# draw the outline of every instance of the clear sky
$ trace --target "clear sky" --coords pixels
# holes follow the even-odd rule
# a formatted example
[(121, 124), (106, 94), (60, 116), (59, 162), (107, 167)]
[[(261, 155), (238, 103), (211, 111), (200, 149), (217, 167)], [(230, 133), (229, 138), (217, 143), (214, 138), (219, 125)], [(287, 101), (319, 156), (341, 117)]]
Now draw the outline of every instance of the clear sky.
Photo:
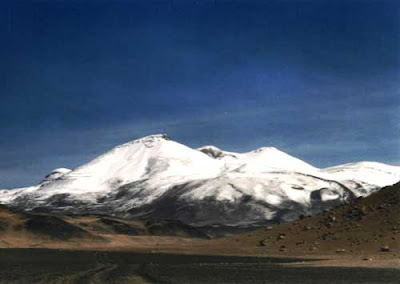
[(321, 168), (351, 161), (371, 160), (400, 165), (400, 1), (326, 1), (322, 0), (310, 1), (126, 1), (4, 1), (0, 5), (0, 189), (36, 183), (53, 168), (78, 166), (118, 144), (150, 134), (165, 133), (175, 140), (192, 147), (212, 144), (226, 150), (246, 151), (265, 146), (274, 146)]

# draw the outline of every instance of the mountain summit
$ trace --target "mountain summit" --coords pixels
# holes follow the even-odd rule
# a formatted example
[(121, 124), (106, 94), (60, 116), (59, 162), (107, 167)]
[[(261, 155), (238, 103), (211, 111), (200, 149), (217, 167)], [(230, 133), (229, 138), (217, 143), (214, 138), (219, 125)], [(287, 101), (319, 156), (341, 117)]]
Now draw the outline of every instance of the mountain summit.
[(173, 219), (197, 226), (253, 226), (272, 222), (292, 220), (302, 215), (313, 214), (351, 200), (360, 196), (366, 196), (386, 185), (392, 184), (400, 180), (400, 167), (371, 162), (365, 162), (342, 165), (325, 169), (319, 169), (273, 147), (265, 147), (246, 153), (237, 153), (224, 151), (214, 146), (205, 146), (197, 149), (193, 149), (169, 139), (165, 134), (147, 136), (118, 146), (91, 161), (72, 170), (62, 168), (54, 170), (38, 185), (24, 188), (4, 190), (0, 190), (0, 203), (26, 210), (63, 212), (85, 214), (103, 214), (129, 218), (142, 217), (160, 219)]

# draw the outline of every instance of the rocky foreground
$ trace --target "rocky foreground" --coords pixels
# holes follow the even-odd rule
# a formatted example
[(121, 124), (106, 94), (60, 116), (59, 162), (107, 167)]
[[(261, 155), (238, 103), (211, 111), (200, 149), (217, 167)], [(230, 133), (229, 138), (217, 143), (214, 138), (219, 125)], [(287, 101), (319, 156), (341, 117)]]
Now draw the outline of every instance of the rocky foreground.
[[(358, 266), (381, 266), (400, 267), (400, 183), (386, 188), (365, 198), (359, 198), (354, 203), (341, 206), (314, 216), (304, 216), (299, 220), (220, 238), (209, 239), (203, 232), (184, 224), (163, 220), (131, 221), (104, 216), (58, 216), (47, 214), (37, 214), (18, 212), (4, 208), (0, 209), (0, 245), (6, 248), (46, 248), (112, 251), (130, 251), (160, 253), (164, 252), (180, 254), (236, 255), (347, 259), (347, 265), (355, 264), (353, 260), (358, 261)], [(334, 265), (345, 265), (342, 260)]]
[(392, 257), (399, 260), (400, 266), (400, 183), (384, 188), (380, 191), (365, 198), (360, 198), (351, 204), (343, 205), (315, 216), (305, 216), (300, 220), (261, 229), (241, 235), (234, 235), (217, 241), (223, 243), (230, 243), (238, 247), (245, 248), (254, 253), (258, 253), (286, 255), (352, 255), (363, 258), (367, 261), (371, 261), (373, 255)]

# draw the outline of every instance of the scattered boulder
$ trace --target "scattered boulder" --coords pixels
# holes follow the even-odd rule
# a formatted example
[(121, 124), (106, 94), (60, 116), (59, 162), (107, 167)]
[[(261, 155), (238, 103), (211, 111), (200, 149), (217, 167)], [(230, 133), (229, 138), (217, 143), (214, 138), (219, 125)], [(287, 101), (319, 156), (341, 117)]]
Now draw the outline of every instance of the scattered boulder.
[(366, 216), (367, 214), (367, 210), (365, 206), (362, 206), (360, 210), (359, 211), (362, 216)]
[(331, 228), (333, 225), (333, 223), (332, 222), (329, 222), (325, 223), (325, 224), (327, 228)]
[(327, 220), (331, 222), (335, 222), (336, 221), (336, 217), (332, 215), (328, 216)]
[(382, 246), (380, 249), (381, 252), (389, 252), (390, 250), (389, 246)]
[(302, 245), (306, 243), (305, 240), (303, 240), (299, 242), (296, 242), (296, 246)]
[(335, 239), (335, 235), (331, 232), (327, 232), (327, 233), (322, 234), (320, 238), (323, 240), (330, 240)]
[(285, 234), (279, 234), (277, 238), (277, 240), (281, 240), (285, 239)]

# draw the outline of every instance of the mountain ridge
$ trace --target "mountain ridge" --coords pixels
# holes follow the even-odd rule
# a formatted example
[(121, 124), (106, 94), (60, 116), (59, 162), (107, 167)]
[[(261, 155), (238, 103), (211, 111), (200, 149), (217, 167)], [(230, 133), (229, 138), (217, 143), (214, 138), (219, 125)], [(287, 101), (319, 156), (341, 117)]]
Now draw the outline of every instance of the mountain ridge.
[(79, 214), (88, 213), (98, 213), (127, 218), (145, 217), (149, 218), (178, 220), (194, 226), (245, 226), (293, 220), (303, 215), (310, 215), (347, 202), (361, 196), (366, 196), (386, 185), (392, 184), (400, 180), (400, 167), (373, 162), (352, 163), (320, 169), (287, 154), (273, 147), (264, 147), (245, 153), (228, 152), (211, 145), (193, 149), (174, 141), (164, 134), (156, 134), (133, 140), (115, 147), (85, 164), (72, 170), (64, 169), (55, 169), (38, 185), (25, 188), (5, 190), (0, 190), (0, 203), (26, 210), (46, 210)]

